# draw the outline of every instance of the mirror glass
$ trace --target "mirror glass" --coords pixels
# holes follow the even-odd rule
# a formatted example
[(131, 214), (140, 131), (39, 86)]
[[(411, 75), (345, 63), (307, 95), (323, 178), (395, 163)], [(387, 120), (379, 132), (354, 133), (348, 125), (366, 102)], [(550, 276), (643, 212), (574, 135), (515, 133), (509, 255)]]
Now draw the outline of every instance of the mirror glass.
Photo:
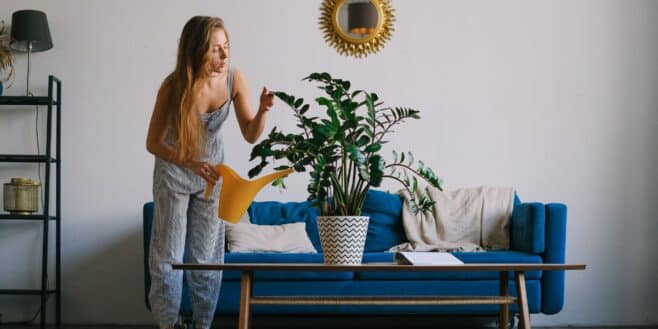
[(337, 12), (338, 16), (338, 21), (340, 29), (347, 35), (356, 39), (365, 39), (375, 33), (378, 25), (379, 16), (378, 11), (374, 4), (370, 1), (358, 0), (346, 0), (341, 5)]

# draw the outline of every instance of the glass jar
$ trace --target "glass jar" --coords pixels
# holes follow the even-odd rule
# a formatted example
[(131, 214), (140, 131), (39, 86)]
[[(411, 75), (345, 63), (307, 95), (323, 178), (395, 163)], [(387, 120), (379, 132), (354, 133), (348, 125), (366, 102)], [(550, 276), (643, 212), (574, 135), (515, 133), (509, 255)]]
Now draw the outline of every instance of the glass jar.
[(18, 178), (12, 178), (9, 184), (5, 182), (3, 192), (4, 210), (16, 215), (29, 215), (38, 210), (39, 189), (40, 184), (30, 179)]

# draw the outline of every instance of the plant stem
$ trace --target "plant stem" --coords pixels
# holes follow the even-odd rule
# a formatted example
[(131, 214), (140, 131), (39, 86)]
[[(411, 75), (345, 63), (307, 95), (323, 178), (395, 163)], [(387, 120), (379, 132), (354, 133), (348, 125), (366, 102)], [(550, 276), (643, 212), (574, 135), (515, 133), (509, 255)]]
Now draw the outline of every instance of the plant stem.
[(400, 166), (405, 168), (413, 172), (417, 175), (422, 177), (423, 176), (419, 174), (418, 171), (417, 171), (408, 165), (407, 165), (403, 163), (393, 163), (385, 166), (385, 169), (391, 167), (396, 166)]
[(396, 180), (401, 183), (410, 194), (410, 195), (413, 199), (415, 197), (413, 193), (415, 193), (414, 192), (410, 190), (405, 182), (397, 177), (396, 177), (392, 175), (383, 175), (384, 178), (391, 178), (395, 180)]

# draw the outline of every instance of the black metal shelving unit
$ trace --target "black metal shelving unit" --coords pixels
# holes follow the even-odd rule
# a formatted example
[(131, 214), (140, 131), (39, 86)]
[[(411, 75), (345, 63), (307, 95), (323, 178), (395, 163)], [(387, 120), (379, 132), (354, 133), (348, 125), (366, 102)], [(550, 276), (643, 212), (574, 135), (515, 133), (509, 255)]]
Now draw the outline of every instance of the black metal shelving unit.
[[(40, 296), (40, 328), (46, 329), (47, 301), (49, 295), (55, 295), (55, 316), (56, 328), (61, 328), (61, 195), (61, 135), (60, 131), (61, 123), (61, 80), (50, 74), (48, 81), (48, 96), (0, 96), (0, 105), (43, 105), (47, 106), (46, 150), (45, 154), (0, 154), (0, 162), (27, 163), (45, 163), (45, 177), (43, 185), (44, 198), (41, 213), (29, 215), (16, 215), (5, 213), (0, 213), (0, 221), (15, 221), (20, 220), (41, 221), (43, 226), (42, 253), (41, 289), (0, 289), (0, 295), (27, 295)], [(49, 226), (53, 220), (55, 224), (55, 285), (52, 289), (48, 287), (48, 254), (50, 245), (49, 240)], [(50, 210), (51, 168), (54, 164), (55, 168), (55, 210), (53, 215)], [(53, 110), (55, 110), (55, 153), (52, 152), (53, 122)]]

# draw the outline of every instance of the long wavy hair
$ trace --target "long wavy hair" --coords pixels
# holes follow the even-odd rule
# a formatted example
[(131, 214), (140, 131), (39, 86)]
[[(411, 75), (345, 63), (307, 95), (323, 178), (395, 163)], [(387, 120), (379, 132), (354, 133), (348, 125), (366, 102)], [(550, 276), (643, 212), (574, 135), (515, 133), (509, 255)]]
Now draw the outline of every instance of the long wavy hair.
[(203, 143), (205, 139), (204, 132), (201, 125), (199, 112), (194, 107), (193, 87), (204, 73), (211, 58), (210, 46), (212, 33), (217, 29), (223, 29), (228, 41), (228, 36), (222, 19), (217, 17), (201, 16), (195, 16), (188, 20), (183, 29), (179, 40), (176, 65), (174, 71), (166, 78), (164, 83), (169, 91), (168, 101), (169, 117), (169, 127), (175, 142), (177, 160), (181, 162), (197, 160), (201, 157)]

